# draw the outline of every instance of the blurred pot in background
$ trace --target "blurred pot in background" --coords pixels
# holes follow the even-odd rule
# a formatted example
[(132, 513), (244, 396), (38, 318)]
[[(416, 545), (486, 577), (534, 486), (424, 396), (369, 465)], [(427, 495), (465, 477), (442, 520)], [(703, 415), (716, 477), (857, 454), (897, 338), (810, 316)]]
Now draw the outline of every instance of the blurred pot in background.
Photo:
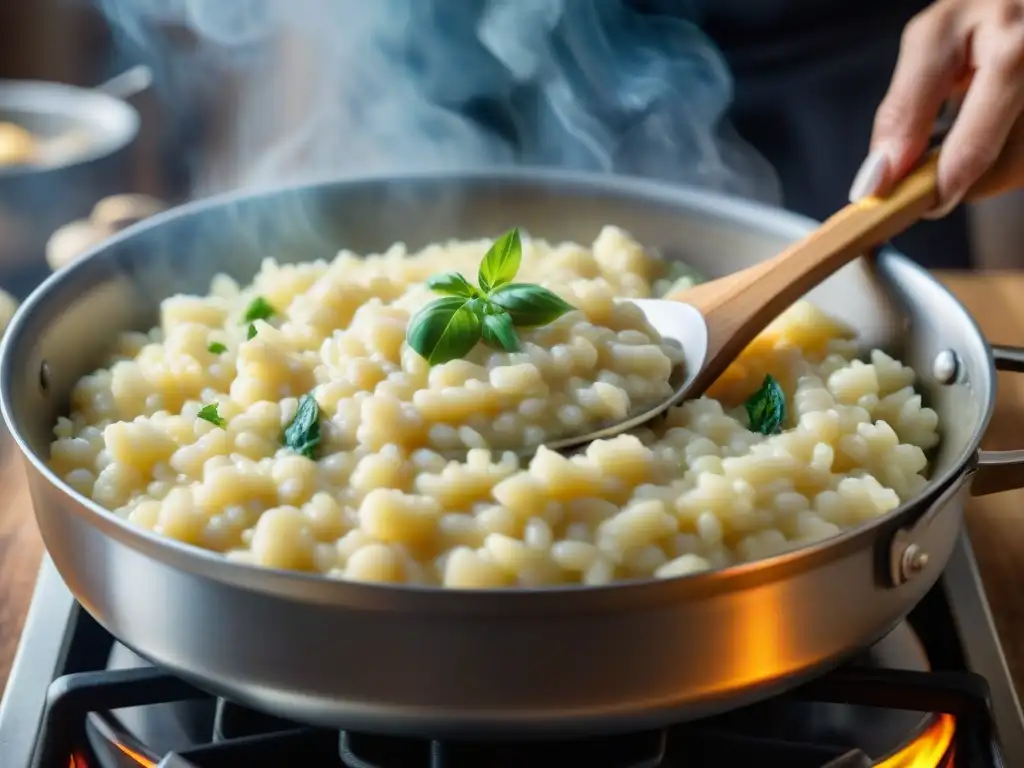
[(130, 151), (138, 135), (140, 122), (138, 112), (126, 102), (102, 92), (54, 83), (0, 80), (0, 275), (0, 287), (22, 298), (50, 271), (45, 258), (46, 243), (53, 231), (67, 222), (87, 215), (98, 199), (132, 188)]
[[(193, 79), (182, 80), (157, 51), (117, 34), (105, 20), (101, 3), (94, 0), (33, 0), (29, 2), (0, 2), (0, 87), (13, 83), (43, 89), (65, 89), (76, 97), (66, 110), (57, 110), (69, 120), (85, 118), (98, 132), (103, 151), (96, 146), (59, 167), (32, 171), (31, 200), (18, 201), (22, 194), (13, 177), (31, 170), (0, 167), (0, 209), (12, 209), (0, 214), (0, 288), (22, 297), (50, 273), (45, 256), (47, 238), (61, 226), (89, 217), (93, 205), (106, 196), (127, 193), (146, 193), (162, 200), (181, 201), (192, 187), (190, 159), (206, 133), (205, 111), (209, 102), (219, 105), (224, 98), (211, 97), (207, 102), (191, 97)], [(105, 96), (89, 91), (97, 85), (142, 65), (147, 65), (154, 85), (135, 96), (121, 91)], [(54, 123), (53, 104), (46, 95), (47, 107), (32, 110)], [(184, 57), (190, 59), (193, 54), (186, 39)], [(0, 103), (0, 122), (10, 119)], [(219, 93), (218, 83), (211, 82), (209, 88)], [(204, 77), (200, 82), (205, 87), (212, 78)]]

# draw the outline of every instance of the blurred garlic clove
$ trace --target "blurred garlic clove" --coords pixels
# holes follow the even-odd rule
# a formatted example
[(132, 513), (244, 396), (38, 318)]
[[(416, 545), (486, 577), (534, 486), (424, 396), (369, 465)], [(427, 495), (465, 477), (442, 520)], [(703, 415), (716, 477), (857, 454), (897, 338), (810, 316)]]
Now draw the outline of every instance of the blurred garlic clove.
[(90, 222), (116, 232), (149, 217), (166, 209), (166, 205), (161, 201), (145, 194), (121, 194), (104, 198), (95, 205), (90, 215)]
[(56, 230), (47, 242), (46, 251), (46, 260), (51, 269), (56, 271), (77, 259), (87, 251), (112, 235), (114, 231), (108, 227), (96, 225), (87, 220), (76, 220)]
[(1, 338), (10, 322), (18, 307), (18, 303), (16, 299), (5, 291), (0, 288), (0, 336)]

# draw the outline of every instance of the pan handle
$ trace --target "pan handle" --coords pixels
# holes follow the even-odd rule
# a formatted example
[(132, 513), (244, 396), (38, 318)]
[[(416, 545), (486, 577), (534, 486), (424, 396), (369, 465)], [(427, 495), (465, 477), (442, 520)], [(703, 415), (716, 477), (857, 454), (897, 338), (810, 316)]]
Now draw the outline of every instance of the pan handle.
[[(944, 488), (925, 513), (908, 526), (897, 530), (888, 544), (887, 575), (891, 587), (898, 587), (913, 579), (928, 566), (929, 556), (920, 542), (924, 532), (932, 522), (964, 489), (969, 482), (971, 495), (978, 496), (1024, 488), (1024, 449), (1004, 451), (978, 451), (974, 460)], [(1024, 348), (993, 345), (992, 353), (995, 370), (1024, 373)]]
[[(978, 450), (976, 468), (971, 486), (971, 495), (978, 496), (1024, 488), (1024, 449), (996, 451)], [(1024, 348), (999, 345), (992, 345), (993, 359), (996, 370), (1018, 373), (1024, 373)]]

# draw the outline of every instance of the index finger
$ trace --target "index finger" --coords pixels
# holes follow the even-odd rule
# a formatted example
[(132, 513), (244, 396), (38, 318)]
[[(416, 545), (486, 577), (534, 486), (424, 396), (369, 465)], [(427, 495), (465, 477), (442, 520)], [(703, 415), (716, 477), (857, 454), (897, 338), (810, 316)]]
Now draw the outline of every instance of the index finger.
[(885, 153), (889, 166), (877, 194), (885, 194), (892, 185), (909, 171), (927, 147), (931, 136), (933, 125), (943, 105), (968, 67), (968, 60), (957, 17), (941, 4), (937, 4), (910, 22), (905, 29), (896, 66), (890, 86), (877, 111), (871, 141), (871, 151)]

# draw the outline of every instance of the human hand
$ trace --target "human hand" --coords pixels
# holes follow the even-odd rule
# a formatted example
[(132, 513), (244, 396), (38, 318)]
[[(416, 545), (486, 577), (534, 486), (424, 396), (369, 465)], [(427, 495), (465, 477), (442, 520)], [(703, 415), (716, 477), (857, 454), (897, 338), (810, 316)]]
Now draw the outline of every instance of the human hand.
[(876, 113), (869, 153), (850, 188), (851, 201), (873, 194), (884, 195), (915, 166), (927, 148), (935, 122), (946, 101), (962, 100), (959, 111), (941, 147), (938, 166), (939, 205), (930, 215), (933, 219), (946, 214), (967, 196), (998, 193), (1024, 184), (1024, 0), (938, 0), (909, 22), (903, 33), (898, 60), (890, 87)]

